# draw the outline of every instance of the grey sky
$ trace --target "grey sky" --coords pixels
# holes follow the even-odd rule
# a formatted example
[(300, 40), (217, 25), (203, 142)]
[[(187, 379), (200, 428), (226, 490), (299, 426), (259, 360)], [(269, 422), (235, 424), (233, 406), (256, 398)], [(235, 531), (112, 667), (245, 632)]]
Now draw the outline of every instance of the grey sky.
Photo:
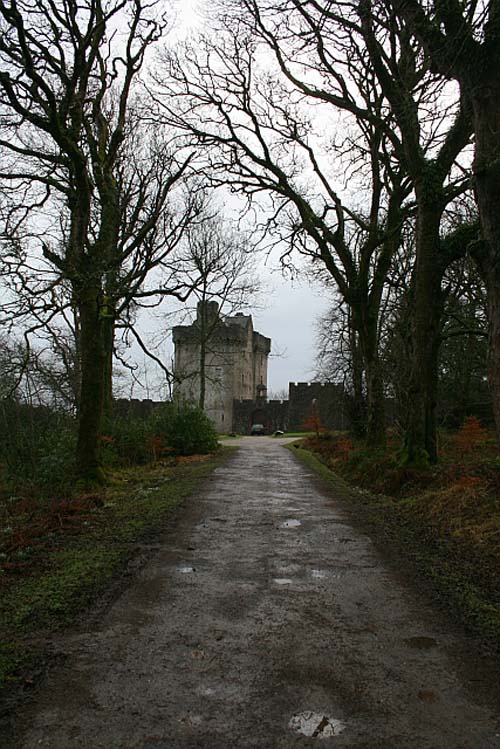
[[(264, 285), (270, 292), (263, 295), (263, 305), (258, 304), (255, 309), (248, 310), (252, 314), (255, 330), (272, 339), (272, 347), (268, 373), (268, 391), (274, 393), (288, 389), (288, 382), (312, 381), (315, 367), (315, 325), (318, 317), (326, 310), (328, 303), (327, 295), (321, 288), (313, 287), (306, 281), (292, 281), (266, 265), (261, 265), (260, 274)], [(169, 37), (174, 42), (196, 32), (200, 25), (200, 16), (196, 9), (207, 7), (207, 3), (202, 0), (184, 0), (175, 2), (176, 23)], [(147, 323), (143, 329), (151, 334), (158, 331), (160, 317), (155, 315), (155, 324)], [(151, 382), (153, 393), (147, 393), (139, 387), (134, 388), (135, 397), (154, 396), (154, 387)], [(136, 354), (139, 362), (143, 354), (133, 346), (133, 358)], [(152, 380), (156, 379), (152, 371), (153, 366), (150, 362), (147, 367)], [(166, 357), (167, 361), (172, 352), (157, 352)]]
[(268, 376), (268, 391), (275, 392), (287, 388), (289, 381), (312, 381), (314, 372), (315, 346), (315, 323), (319, 315), (326, 311), (327, 300), (323, 292), (305, 282), (292, 282), (273, 273), (271, 280), (274, 289), (270, 296), (269, 302), (265, 309), (258, 309), (253, 313), (254, 327), (262, 334), (272, 339), (272, 348)]

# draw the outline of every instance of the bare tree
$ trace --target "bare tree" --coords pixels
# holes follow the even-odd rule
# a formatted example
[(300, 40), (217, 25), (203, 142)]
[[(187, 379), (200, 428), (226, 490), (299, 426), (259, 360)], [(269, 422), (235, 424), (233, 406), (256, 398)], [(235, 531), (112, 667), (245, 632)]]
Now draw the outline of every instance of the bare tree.
[[(345, 34), (338, 55), (327, 70), (321, 61), (309, 66), (315, 79), (320, 76), (328, 81), (323, 90), (304, 83), (288, 70), (286, 54), (291, 58), (314, 37), (314, 29), (291, 29), (287, 15), (269, 14), (266, 26), (257, 3), (243, 2), (247, 26), (236, 25), (236, 32), (217, 36), (217, 40), (203, 39), (200, 56), (193, 47), (187, 49), (183, 60), (169, 57), (166, 78), (159, 81), (157, 100), (164, 117), (198, 139), (207, 148), (205, 156), (213, 172), (213, 184), (223, 183), (243, 192), (251, 202), (264, 193), (271, 197), (273, 212), (267, 227), (289, 246), (283, 257), (295, 249), (326, 268), (352, 311), (352, 322), (357, 332), (367, 374), (369, 439), (375, 444), (383, 444), (385, 437), (384, 400), (378, 360), (379, 309), (384, 281), (393, 254), (398, 247), (410, 186), (395, 157), (392, 116), (366, 63), (362, 50)], [(347, 137), (343, 143), (323, 143), (303, 102), (319, 105), (318, 119), (336, 116), (339, 101), (355, 119), (346, 126)], [(260, 73), (255, 50), (255, 36), (273, 50), (284, 76)], [(363, 200), (351, 200), (350, 206), (341, 194), (343, 181), (339, 168), (370, 188), (363, 190)], [(302, 72), (308, 68), (310, 56), (304, 54)], [(338, 159), (349, 155), (350, 161), (339, 166)], [(348, 74), (354, 94), (346, 83)]]
[(142, 66), (146, 51), (162, 35), (163, 21), (154, 17), (155, 7), (138, 0), (115, 0), (106, 4), (100, 0), (43, 0), (35, 4), (14, 0), (0, 3), (0, 103), (6, 135), (0, 142), (3, 149), (2, 179), (8, 180), (17, 193), (18, 209), (7, 230), (13, 240), (23, 219), (33, 223), (33, 208), (59, 206), (63, 214), (62, 239), (55, 244), (46, 238), (42, 241), (43, 259), (34, 270), (39, 279), (41, 262), (51, 265), (54, 278), (45, 285), (51, 288), (62, 280), (69, 284), (70, 303), (77, 316), (81, 381), (78, 418), (77, 471), (86, 480), (101, 480), (98, 437), (109, 377), (110, 361), (115, 319), (133, 294), (138, 294), (149, 270), (174, 242), (172, 231), (185, 225), (190, 209), (180, 219), (162, 218), (170, 188), (185, 174), (191, 156), (165, 156), (165, 149), (151, 167), (155, 179), (146, 180), (146, 172), (135, 163), (128, 172), (123, 168), (124, 145), (135, 127), (129, 117), (133, 85)]
[(393, 5), (422, 42), (431, 58), (433, 70), (445, 79), (456, 79), (471, 105), (475, 149), (473, 177), (481, 224), (482, 240), (476, 244), (474, 254), (487, 288), (489, 328), (489, 382), (493, 401), (497, 433), (500, 441), (500, 170), (500, 10), (497, 0), (490, 0), (481, 4), (467, 0), (450, 0), (444, 3), (439, 2), (422, 3), (417, 0), (394, 0)]
[[(467, 97), (443, 90), (443, 83), (429, 72), (428, 60), (416, 38), (385, 3), (340, 3), (290, 0), (284, 4), (279, 15), (275, 3), (262, 0), (245, 0), (244, 4), (253, 19), (259, 34), (273, 51), (282, 73), (294, 86), (307, 95), (355, 113), (362, 127), (373, 126), (377, 136), (382, 130), (391, 146), (401, 174), (411, 182), (416, 204), (416, 259), (413, 283), (412, 348), (412, 396), (408, 401), (410, 409), (406, 439), (407, 458), (409, 462), (417, 461), (426, 455), (432, 461), (437, 460), (436, 415), (437, 360), (439, 345), (439, 321), (442, 310), (441, 282), (446, 267), (454, 258), (443, 253), (439, 238), (441, 220), (447, 204), (467, 186), (468, 175), (456, 170), (456, 179), (452, 178), (457, 158), (469, 142), (472, 125)], [(353, 98), (351, 81), (360, 79), (357, 67), (353, 64), (345, 77), (342, 72), (340, 53), (348, 38), (352, 57), (363, 67), (358, 89), (363, 91), (370, 76), (365, 70), (373, 71), (375, 82), (371, 85), (377, 96)], [(376, 149), (374, 161), (379, 164), (385, 150), (383, 146)], [(309, 74), (311, 69), (322, 73), (320, 81)], [(388, 108), (393, 116), (384, 118), (379, 114)], [(366, 336), (360, 333), (360, 345), (364, 350)], [(297, 63), (301, 55), (305, 58), (302, 69)], [(445, 92), (449, 103), (443, 106)], [(368, 419), (372, 409), (368, 403)]]
[(186, 283), (192, 290), (192, 298), (197, 300), (197, 308), (194, 329), (199, 350), (199, 359), (197, 371), (190, 371), (189, 377), (195, 376), (199, 387), (198, 405), (202, 410), (205, 406), (207, 382), (213, 377), (207, 367), (208, 360), (221, 355), (217, 349), (217, 333), (223, 317), (240, 312), (253, 303), (260, 284), (255, 272), (254, 254), (252, 250), (252, 242), (247, 232), (237, 231), (230, 227), (226, 221), (215, 214), (188, 229), (184, 251), (179, 254), (179, 267), (181, 275), (186, 274)]
[[(360, 347), (358, 334), (352, 323), (351, 309), (341, 298), (337, 298), (326, 312), (317, 322), (317, 334), (316, 338), (317, 354), (316, 359), (317, 375), (320, 380), (324, 380), (342, 385), (347, 401), (352, 432), (359, 438), (366, 437), (366, 391), (364, 380), (363, 356)], [(384, 383), (386, 378), (384, 373)]]
[[(436, 411), (437, 399), (437, 375), (440, 322), (444, 301), (441, 285), (446, 267), (455, 259), (455, 255), (445, 253), (440, 240), (440, 227), (446, 205), (466, 186), (459, 177), (458, 185), (449, 181), (453, 168), (460, 154), (469, 142), (472, 126), (468, 99), (461, 93), (452, 108), (446, 113), (448, 120), (440, 116), (428, 125), (428, 108), (437, 107), (442, 95), (440, 88), (428, 73), (428, 64), (418, 41), (394, 12), (377, 7), (377, 12), (368, 0), (359, 5), (361, 33), (366, 43), (371, 61), (383, 91), (394, 113), (401, 136), (401, 156), (413, 185), (417, 207), (415, 241), (416, 254), (413, 281), (412, 359), (408, 427), (406, 435), (406, 460), (410, 463), (437, 459)], [(452, 249), (464, 254), (467, 248), (453, 245)], [(438, 137), (429, 143), (429, 128), (432, 135), (437, 131)]]

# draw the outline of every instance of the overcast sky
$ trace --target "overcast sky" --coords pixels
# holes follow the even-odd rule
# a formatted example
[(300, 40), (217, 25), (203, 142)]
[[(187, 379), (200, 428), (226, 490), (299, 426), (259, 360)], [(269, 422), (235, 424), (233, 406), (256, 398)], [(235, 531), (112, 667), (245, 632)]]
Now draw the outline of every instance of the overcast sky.
[(327, 300), (323, 292), (317, 288), (313, 288), (306, 282), (290, 281), (275, 273), (270, 275), (268, 271), (268, 279), (274, 290), (269, 296), (269, 300), (265, 309), (258, 309), (252, 313), (255, 330), (272, 339), (271, 356), (269, 360), (268, 381), (268, 389), (270, 393), (288, 389), (288, 382), (311, 381), (314, 377), (316, 349), (315, 344), (315, 325), (317, 318), (327, 309)]
[[(315, 327), (318, 318), (327, 308), (328, 300), (325, 292), (316, 286), (312, 287), (307, 280), (292, 280), (283, 277), (276, 267), (272, 271), (268, 264), (261, 267), (260, 275), (264, 284), (270, 291), (263, 296), (263, 304), (249, 310), (253, 318), (254, 329), (271, 339), (272, 344), (268, 373), (268, 392), (272, 394), (288, 389), (288, 382), (310, 381), (314, 378), (316, 350), (315, 345), (316, 332)], [(196, 9), (209, 5), (203, 0), (178, 0), (174, 4), (177, 16), (175, 25), (169, 37), (174, 42), (192, 34), (200, 27), (200, 16)], [(154, 383), (157, 379), (152, 369), (154, 365), (150, 363), (146, 366), (149, 372), (148, 379), (152, 392), (146, 392), (142, 387), (134, 387), (134, 397), (158, 397), (154, 390)], [(146, 324), (144, 330), (154, 334), (162, 324), (157, 316), (155, 322)], [(168, 360), (173, 352), (157, 352)], [(140, 362), (142, 354), (134, 348)]]

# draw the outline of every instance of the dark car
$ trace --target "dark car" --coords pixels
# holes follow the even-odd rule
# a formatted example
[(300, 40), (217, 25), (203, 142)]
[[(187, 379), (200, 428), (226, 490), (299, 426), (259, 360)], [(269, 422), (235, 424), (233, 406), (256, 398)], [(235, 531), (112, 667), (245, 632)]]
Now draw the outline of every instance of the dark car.
[(263, 424), (259, 424), (257, 423), (252, 425), (250, 434), (253, 435), (265, 435), (265, 429)]

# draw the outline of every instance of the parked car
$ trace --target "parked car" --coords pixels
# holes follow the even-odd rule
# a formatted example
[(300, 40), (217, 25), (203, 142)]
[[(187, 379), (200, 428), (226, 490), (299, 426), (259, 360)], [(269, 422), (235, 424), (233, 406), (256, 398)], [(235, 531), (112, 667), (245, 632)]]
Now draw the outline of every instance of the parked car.
[(257, 423), (252, 425), (250, 434), (253, 435), (264, 435), (265, 433), (265, 429), (263, 424), (259, 424)]

